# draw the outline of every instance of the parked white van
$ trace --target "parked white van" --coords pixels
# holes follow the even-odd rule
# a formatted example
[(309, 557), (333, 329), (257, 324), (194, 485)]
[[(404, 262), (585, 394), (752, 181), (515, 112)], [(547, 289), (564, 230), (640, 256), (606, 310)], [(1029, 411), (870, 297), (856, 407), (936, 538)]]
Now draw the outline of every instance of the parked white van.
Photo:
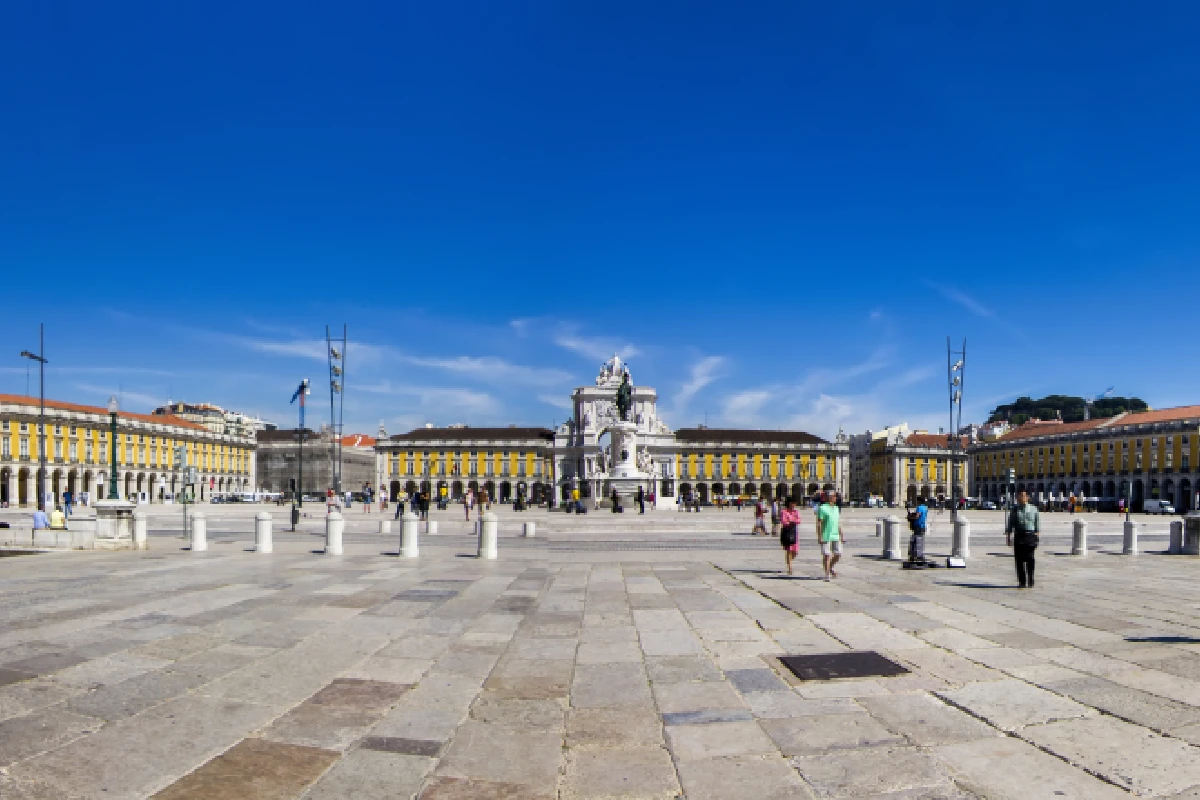
[(1170, 502), (1165, 500), (1147, 499), (1143, 505), (1143, 512), (1151, 514), (1175, 514), (1176, 510)]

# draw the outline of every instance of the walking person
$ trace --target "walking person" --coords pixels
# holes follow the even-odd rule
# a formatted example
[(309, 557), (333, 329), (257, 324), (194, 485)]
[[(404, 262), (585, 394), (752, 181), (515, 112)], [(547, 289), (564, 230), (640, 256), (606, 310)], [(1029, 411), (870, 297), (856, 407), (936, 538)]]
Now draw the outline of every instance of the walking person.
[(643, 487), (639, 486), (637, 492), (636, 501), (639, 507), (639, 514), (645, 514), (645, 496)]
[(400, 519), (403, 513), (405, 504), (405, 495), (399, 494), (396, 501), (395, 519)]
[(1034, 588), (1035, 552), (1039, 544), (1040, 518), (1037, 508), (1028, 503), (1028, 494), (1024, 491), (1020, 491), (1017, 496), (1017, 505), (1010, 511), (1005, 528), (1006, 544), (1014, 548), (1014, 558), (1019, 588)]
[(70, 491), (66, 491), (63, 496), (65, 515), (69, 518), (73, 511), (73, 493)]
[(836, 502), (837, 492), (826, 492), (823, 497), (823, 501), (817, 511), (817, 533), (822, 555), (824, 572), (826, 582), (837, 577), (835, 566), (842, 556), (842, 533), (840, 519), (840, 509)]
[(800, 520), (800, 513), (796, 508), (794, 499), (789, 498), (784, 508), (781, 512), (781, 524), (780, 541), (785, 554), (785, 563), (788, 576), (793, 574), (793, 560), (798, 550), (798, 528)]
[(613, 488), (610, 495), (612, 513), (619, 513), (620, 509), (619, 496), (616, 488)]
[(761, 498), (756, 502), (754, 510), (755, 518), (752, 530), (752, 535), (757, 535), (761, 532), (762, 535), (767, 535), (765, 519), (766, 511), (765, 506)]
[(470, 522), (470, 516), (475, 500), (473, 489), (468, 489), (467, 493), (464, 500), (464, 505), (466, 521)]
[(771, 513), (771, 536), (778, 535), (780, 524), (780, 516), (781, 506), (777, 497), (772, 502), (770, 511)]

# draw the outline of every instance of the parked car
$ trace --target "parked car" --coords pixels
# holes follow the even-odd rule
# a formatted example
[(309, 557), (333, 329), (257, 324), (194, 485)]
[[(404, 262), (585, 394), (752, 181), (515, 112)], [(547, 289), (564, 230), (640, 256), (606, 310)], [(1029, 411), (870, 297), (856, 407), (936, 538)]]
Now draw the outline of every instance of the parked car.
[(1176, 510), (1170, 502), (1165, 500), (1147, 499), (1143, 505), (1143, 512), (1151, 514), (1175, 514)]

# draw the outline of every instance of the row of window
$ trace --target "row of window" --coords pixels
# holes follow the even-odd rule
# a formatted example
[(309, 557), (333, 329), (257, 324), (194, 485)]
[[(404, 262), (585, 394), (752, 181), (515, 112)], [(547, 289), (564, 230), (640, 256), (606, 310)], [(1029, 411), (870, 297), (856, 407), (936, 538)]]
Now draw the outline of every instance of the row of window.
[[(910, 458), (907, 464), (908, 481), (929, 481), (944, 482), (946, 478), (946, 464), (940, 462), (935, 465), (925, 464), (918, 465), (915, 460)], [(955, 465), (955, 480), (962, 481), (962, 465)]]
[[(1070, 453), (1070, 472), (1115, 470), (1117, 462), (1116, 443), (1109, 441), (1107, 445), (1107, 455), (1105, 459), (1104, 443), (1097, 442), (1093, 451), (1088, 443), (1083, 444), (1081, 453), (1073, 449)], [(1034, 470), (1034, 448), (1027, 449), (991, 454), (990, 462), (986, 454), (977, 464), (983, 474), (1002, 476), (1011, 468), (1023, 475)], [(1059, 445), (1057, 455), (1054, 446), (1036, 448), (1036, 473), (1041, 474), (1054, 474), (1056, 465), (1059, 475), (1067, 472), (1068, 453), (1065, 445)], [(1175, 469), (1173, 437), (1164, 437), (1161, 468)], [(1135, 439), (1132, 469), (1140, 471), (1145, 467), (1143, 439)], [(1183, 470), (1190, 470), (1190, 443), (1188, 435), (1182, 435), (1179, 467)], [(1153, 436), (1150, 440), (1149, 469), (1156, 470), (1160, 468), (1158, 438)], [(1121, 441), (1120, 470), (1130, 470), (1130, 442)]]
[(816, 479), (833, 480), (835, 469), (832, 461), (826, 461), (820, 471), (816, 460), (803, 463), (793, 460), (790, 471), (785, 462), (762, 462), (755, 464), (751, 462), (741, 465), (733, 461), (725, 464), (715, 461), (710, 465), (698, 458), (694, 470), (688, 460), (684, 458), (680, 463), (680, 479), (773, 479), (777, 480), (796, 479)]
[(516, 465), (512, 464), (512, 453), (504, 450), (497, 465), (494, 451), (487, 451), (487, 459), (481, 464), (476, 451), (472, 451), (469, 459), (464, 455), (422, 453), (420, 459), (412, 452), (392, 458), (390, 472), (394, 476), (416, 476), (428, 473), (437, 476), (508, 476), (512, 475), (541, 477), (543, 473), (543, 460), (539, 457), (531, 460), (525, 452), (517, 452)]
[[(91, 440), (83, 442), (82, 451), (78, 442), (71, 442), (67, 444), (64, 452), (64, 443), (59, 440), (54, 442), (52, 457), (57, 460), (66, 460), (74, 462), (98, 463), (104, 464), (108, 462), (109, 447), (104, 446), (95, 449)], [(245, 472), (246, 458), (242, 455), (235, 455), (200, 453), (195, 459), (196, 465), (206, 470)], [(136, 449), (136, 459), (133, 463), (143, 466), (150, 465), (164, 466), (159, 461), (160, 450), (156, 444), (149, 447), (149, 461), (147, 461), (147, 448), (143, 445)], [(23, 437), (18, 440), (18, 458), (23, 459), (30, 459), (30, 438)], [(11, 437), (0, 437), (0, 457), (7, 459), (11, 458)], [(126, 446), (118, 454), (118, 462), (130, 465), (130, 454), (134, 451), (134, 447)], [(162, 452), (164, 459), (169, 458), (171, 454), (164, 444)]]

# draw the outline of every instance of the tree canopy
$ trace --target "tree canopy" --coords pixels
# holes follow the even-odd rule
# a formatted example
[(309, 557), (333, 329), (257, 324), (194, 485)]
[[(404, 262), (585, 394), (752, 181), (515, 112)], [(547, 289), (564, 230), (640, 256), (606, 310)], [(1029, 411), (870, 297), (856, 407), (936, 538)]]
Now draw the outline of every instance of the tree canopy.
[[(1021, 397), (1012, 403), (999, 405), (989, 415), (987, 422), (1006, 420), (1015, 426), (1020, 425), (1032, 418), (1047, 420), (1056, 419), (1060, 414), (1064, 422), (1082, 421), (1084, 417), (1084, 398), (1064, 395), (1050, 395), (1036, 400), (1028, 397)], [(1115, 416), (1123, 412), (1144, 411), (1149, 408), (1146, 402), (1138, 398), (1110, 397), (1094, 400), (1091, 411), (1091, 418), (1106, 418)]]

